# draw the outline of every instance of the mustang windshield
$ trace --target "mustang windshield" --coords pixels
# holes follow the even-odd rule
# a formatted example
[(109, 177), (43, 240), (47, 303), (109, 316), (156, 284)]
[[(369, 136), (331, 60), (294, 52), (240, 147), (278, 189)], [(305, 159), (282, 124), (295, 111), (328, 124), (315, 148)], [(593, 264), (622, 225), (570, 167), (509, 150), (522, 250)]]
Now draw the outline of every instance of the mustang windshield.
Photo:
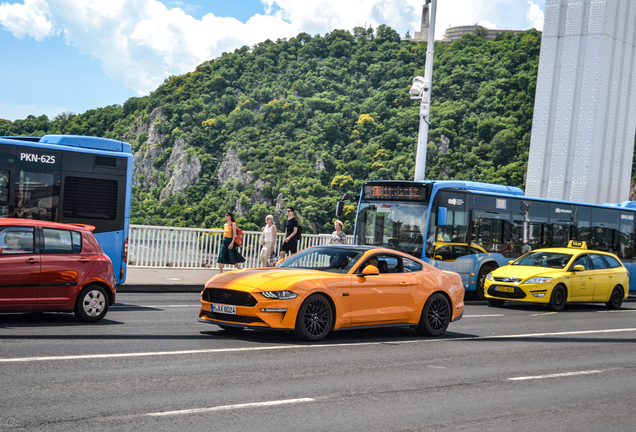
[(374, 201), (363, 201), (358, 211), (358, 216), (356, 228), (356, 244), (387, 247), (408, 253), (418, 258), (422, 257), (426, 217), (428, 209), (428, 202)]
[(521, 257), (511, 264), (514, 265), (544, 267), (562, 269), (567, 265), (572, 256), (571, 254), (555, 253), (537, 251), (527, 254)]
[(345, 274), (351, 269), (364, 253), (364, 251), (350, 248), (324, 247), (313, 247), (304, 250), (292, 256), (281, 263), (278, 267), (319, 270), (328, 272)]

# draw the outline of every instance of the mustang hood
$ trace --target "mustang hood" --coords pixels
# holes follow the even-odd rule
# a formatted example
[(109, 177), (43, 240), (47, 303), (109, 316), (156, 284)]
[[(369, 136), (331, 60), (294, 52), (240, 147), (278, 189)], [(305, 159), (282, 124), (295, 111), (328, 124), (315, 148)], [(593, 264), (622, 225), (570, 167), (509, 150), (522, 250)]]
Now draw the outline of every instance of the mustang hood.
[(283, 290), (297, 282), (302, 281), (306, 281), (318, 278), (322, 280), (331, 276), (336, 277), (341, 277), (345, 275), (305, 269), (297, 269), (279, 268), (275, 267), (273, 268), (249, 269), (233, 271), (221, 274), (214, 277), (206, 283), (206, 287), (238, 289), (246, 291), (277, 290)]

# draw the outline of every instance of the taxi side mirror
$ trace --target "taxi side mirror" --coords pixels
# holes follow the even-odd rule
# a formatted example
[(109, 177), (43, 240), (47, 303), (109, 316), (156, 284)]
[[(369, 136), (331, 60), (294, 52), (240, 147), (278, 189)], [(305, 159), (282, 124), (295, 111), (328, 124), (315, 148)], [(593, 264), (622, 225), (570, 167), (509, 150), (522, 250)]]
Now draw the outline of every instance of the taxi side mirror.
[(585, 269), (583, 265), (575, 265), (573, 269), (575, 271), (584, 271)]
[(372, 265), (367, 265), (362, 271), (362, 273), (356, 276), (361, 277), (373, 275), (379, 275), (380, 273), (378, 268)]
[(441, 260), (439, 261), (443, 260), (443, 257), (440, 255), (436, 255), (435, 258), (435, 260)]

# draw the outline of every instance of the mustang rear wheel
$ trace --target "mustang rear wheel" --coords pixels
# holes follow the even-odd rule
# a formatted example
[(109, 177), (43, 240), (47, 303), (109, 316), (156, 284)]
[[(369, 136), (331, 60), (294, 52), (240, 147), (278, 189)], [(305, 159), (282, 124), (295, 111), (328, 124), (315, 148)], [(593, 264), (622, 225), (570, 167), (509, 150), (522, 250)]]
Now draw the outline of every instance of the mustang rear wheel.
[(551, 310), (556, 311), (561, 311), (564, 307), (566, 303), (567, 297), (566, 291), (562, 285), (557, 285), (553, 290), (551, 295), (550, 300), (548, 305)]
[(331, 330), (334, 322), (333, 313), (330, 303), (322, 294), (314, 294), (305, 300), (301, 306), (297, 315), (294, 333), (296, 337), (302, 340), (317, 341), (324, 339)]
[(624, 295), (623, 292), (622, 288), (620, 286), (616, 286), (613, 290), (610, 297), (609, 301), (606, 303), (606, 307), (610, 309), (620, 309), (620, 308), (622, 304)]
[(109, 300), (106, 291), (101, 285), (91, 284), (82, 289), (77, 298), (76, 301), (74, 310), (75, 314), (81, 321), (93, 323), (100, 321), (107, 313), (109, 306)]
[(449, 325), (451, 317), (451, 307), (447, 298), (443, 295), (439, 293), (435, 293), (429, 297), (423, 309), (419, 324), (416, 329), (418, 334), (424, 336), (430, 336), (437, 337), (442, 335)]

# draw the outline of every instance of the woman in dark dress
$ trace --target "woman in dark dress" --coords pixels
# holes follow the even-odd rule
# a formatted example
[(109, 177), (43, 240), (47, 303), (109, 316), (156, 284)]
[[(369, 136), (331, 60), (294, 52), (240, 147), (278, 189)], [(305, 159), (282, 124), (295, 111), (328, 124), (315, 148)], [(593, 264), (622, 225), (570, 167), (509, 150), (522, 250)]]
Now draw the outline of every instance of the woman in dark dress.
[(222, 273), (224, 268), (224, 264), (232, 264), (238, 269), (240, 269), (240, 263), (245, 262), (245, 258), (239, 253), (237, 244), (236, 246), (234, 242), (237, 235), (237, 226), (232, 212), (227, 212), (225, 215), (226, 223), (224, 226), (224, 238), (220, 250), (218, 260), (220, 273)]

